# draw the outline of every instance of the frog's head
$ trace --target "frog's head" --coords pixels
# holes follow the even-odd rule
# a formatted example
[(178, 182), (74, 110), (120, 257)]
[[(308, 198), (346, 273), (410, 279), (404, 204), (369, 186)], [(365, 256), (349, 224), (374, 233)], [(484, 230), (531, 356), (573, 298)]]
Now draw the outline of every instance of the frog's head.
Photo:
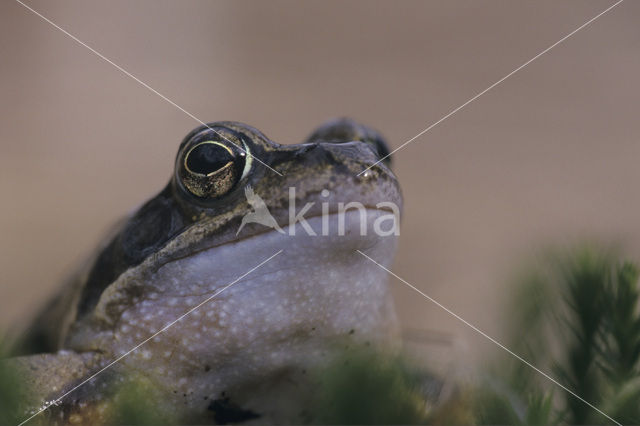
[(395, 334), (395, 317), (384, 271), (356, 250), (360, 250), (387, 267), (392, 260), (397, 236), (396, 228), (401, 202), (400, 188), (386, 160), (361, 173), (389, 152), (380, 134), (345, 118), (322, 125), (301, 145), (279, 145), (254, 128), (237, 122), (217, 122), (195, 129), (185, 137), (177, 153), (174, 173), (168, 185), (155, 197), (143, 205), (126, 222), (97, 257), (79, 295), (75, 319), (66, 338), (66, 347), (78, 350), (98, 350), (115, 355), (124, 352), (208, 298), (217, 295), (147, 344), (145, 350), (127, 357), (126, 362), (134, 366), (143, 360), (145, 371), (156, 368), (177, 384), (190, 368), (199, 370), (203, 365), (232, 373), (238, 365), (258, 367), (281, 365), (316, 356), (329, 338), (342, 336), (363, 341), (388, 342)]

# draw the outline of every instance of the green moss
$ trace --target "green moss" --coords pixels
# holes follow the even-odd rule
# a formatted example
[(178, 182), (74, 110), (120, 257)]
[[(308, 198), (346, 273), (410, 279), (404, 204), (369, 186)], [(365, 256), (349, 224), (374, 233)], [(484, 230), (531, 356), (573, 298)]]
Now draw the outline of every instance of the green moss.
[(330, 365), (319, 373), (319, 385), (313, 411), (313, 422), (323, 424), (424, 424), (427, 419), (426, 403), (423, 396), (418, 391), (420, 382), (400, 358), (365, 350), (352, 350), (339, 357)]
[(110, 410), (111, 414), (109, 424), (140, 425), (174, 425), (179, 423), (176, 414), (162, 405), (162, 400), (153, 382), (147, 378), (139, 376), (130, 378), (127, 383), (118, 387), (113, 399), (114, 403)]
[[(544, 371), (548, 371), (565, 386), (619, 422), (640, 423), (640, 327), (638, 269), (634, 263), (621, 257), (614, 252), (591, 245), (585, 245), (563, 253), (556, 252), (537, 265), (536, 269), (516, 286), (517, 290), (509, 306), (510, 341), (506, 345)], [(476, 413), (479, 422), (535, 424), (545, 423), (596, 424), (610, 423), (609, 419), (568, 392), (564, 391), (512, 356), (498, 356), (497, 367), (490, 370), (491, 381), (501, 383), (501, 392), (495, 392), (496, 386), (481, 385), (476, 392), (484, 396), (477, 399)], [(483, 394), (493, 392), (493, 399)]]
[(11, 368), (8, 363), (2, 361), (6, 358), (7, 352), (1, 338), (0, 340), (0, 424), (4, 425), (17, 424), (24, 420), (27, 416), (22, 411), (23, 402), (21, 397), (24, 393), (23, 385), (18, 373)]

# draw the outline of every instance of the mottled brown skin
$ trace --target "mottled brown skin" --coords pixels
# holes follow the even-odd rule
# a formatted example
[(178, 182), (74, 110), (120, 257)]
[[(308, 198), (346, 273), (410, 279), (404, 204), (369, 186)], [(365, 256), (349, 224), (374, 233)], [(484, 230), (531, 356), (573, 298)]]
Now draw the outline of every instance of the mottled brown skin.
[[(138, 343), (226, 283), (212, 278), (187, 280), (193, 269), (211, 267), (204, 254), (214, 253), (222, 259), (234, 259), (232, 248), (238, 246), (240, 256), (278, 242), (276, 233), (258, 224), (249, 224), (236, 236), (242, 217), (251, 211), (242, 191), (248, 184), (265, 202), (276, 221), (284, 228), (289, 220), (287, 187), (295, 187), (297, 202), (317, 201), (306, 215), (307, 219), (321, 214), (320, 202), (360, 202), (373, 210), (378, 201), (391, 201), (402, 207), (398, 182), (388, 167), (388, 160), (357, 176), (363, 170), (389, 152), (379, 133), (347, 119), (331, 121), (315, 131), (303, 145), (277, 145), (253, 127), (234, 122), (219, 122), (197, 128), (186, 136), (178, 151), (175, 174), (164, 189), (119, 226), (105, 246), (36, 320), (19, 347), (22, 354), (46, 352), (50, 354), (25, 356), (14, 361), (31, 376), (29, 406), (38, 408), (43, 400), (51, 400)], [(279, 287), (265, 276), (282, 274), (281, 269), (265, 270), (262, 277), (252, 279), (256, 289), (249, 300), (235, 289), (222, 296), (187, 329), (176, 326), (148, 344), (147, 351), (139, 350), (38, 417), (45, 422), (99, 422), (107, 420), (108, 402), (115, 383), (125, 382), (132, 372), (154, 377), (150, 371), (158, 372), (158, 388), (166, 392), (165, 403), (184, 409), (184, 418), (199, 422), (254, 420), (296, 422), (302, 419), (289, 416), (289, 408), (265, 414), (263, 394), (293, 395), (299, 391), (282, 384), (296, 379), (306, 362), (313, 366), (318, 349), (344, 338), (388, 344), (395, 339), (395, 318), (384, 280), (375, 274), (365, 278), (379, 283), (359, 294), (341, 282), (327, 286), (328, 291), (345, 294), (335, 299), (306, 284), (286, 273)], [(224, 178), (237, 180), (224, 195), (213, 190), (214, 197), (195, 196), (186, 186), (194, 184), (184, 179), (184, 154), (202, 141), (218, 141), (229, 145), (242, 158), (224, 173)], [(244, 308), (240, 301), (268, 300), (272, 295), (292, 312), (308, 300), (316, 303), (304, 314), (270, 320), (271, 307), (237, 318), (233, 315)], [(303, 247), (312, 247), (312, 259), (301, 257), (301, 261), (312, 261), (321, 253), (329, 253), (328, 264), (349, 265), (344, 253), (331, 256), (333, 244), (318, 242), (318, 249), (305, 240), (288, 256), (298, 256)], [(362, 300), (362, 294), (372, 297), (369, 311), (354, 309), (353, 317), (340, 317), (347, 307), (339, 304), (342, 299)], [(376, 237), (352, 238), (345, 242), (345, 254), (377, 245)], [(264, 258), (256, 258), (254, 264), (230, 265), (220, 271), (237, 277)], [(259, 337), (251, 334), (252, 314), (265, 324)], [(395, 245), (390, 243), (381, 253), (390, 261)], [(255, 361), (268, 353), (277, 362)], [(192, 350), (187, 357), (179, 350), (185, 346)], [(265, 351), (255, 356), (257, 341)], [(290, 354), (277, 352), (290, 344)], [(221, 362), (231, 355), (239, 362)], [(329, 190), (330, 196), (321, 196), (321, 190)], [(214, 393), (230, 389), (223, 397)], [(262, 388), (256, 395), (246, 392)], [(352, 326), (363, 331), (354, 334)], [(227, 325), (224, 314), (233, 322)]]

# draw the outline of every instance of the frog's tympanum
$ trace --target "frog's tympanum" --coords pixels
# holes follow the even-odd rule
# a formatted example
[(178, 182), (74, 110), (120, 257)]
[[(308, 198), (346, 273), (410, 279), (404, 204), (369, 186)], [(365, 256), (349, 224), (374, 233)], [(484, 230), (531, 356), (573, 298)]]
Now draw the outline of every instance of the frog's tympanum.
[[(191, 131), (179, 146), (173, 174), (165, 188), (122, 222), (87, 265), (40, 314), (22, 341), (22, 354), (10, 361), (28, 373), (29, 405), (25, 417), (41, 408), (46, 401), (56, 401), (33, 422), (97, 424), (110, 421), (107, 417), (113, 394), (134, 377), (151, 384), (163, 407), (179, 415), (181, 421), (203, 423), (281, 422), (305, 423), (305, 400), (314, 392), (307, 373), (328, 360), (336, 347), (352, 344), (395, 347), (397, 338), (397, 324), (387, 281), (387, 272), (357, 251), (389, 267), (396, 246), (397, 232), (389, 232), (390, 217), (399, 212), (402, 197), (388, 159), (360, 173), (389, 153), (379, 133), (345, 118), (321, 125), (302, 145), (279, 145), (256, 129), (237, 122), (214, 122)], [(58, 401), (61, 396), (98, 371), (98, 375)], [(247, 215), (259, 216), (268, 210), (265, 220), (242, 220)], [(99, 371), (114, 360), (119, 360), (104, 371)]]

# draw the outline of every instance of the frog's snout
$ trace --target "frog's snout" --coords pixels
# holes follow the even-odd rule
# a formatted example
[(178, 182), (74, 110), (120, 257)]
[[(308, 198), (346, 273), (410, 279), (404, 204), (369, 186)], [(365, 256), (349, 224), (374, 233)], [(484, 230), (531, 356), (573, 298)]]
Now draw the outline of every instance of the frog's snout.
[(352, 119), (348, 118), (336, 118), (328, 121), (321, 125), (307, 138), (306, 143), (321, 142), (326, 142), (338, 144), (359, 141), (367, 143), (374, 152), (378, 160), (383, 160), (389, 167), (391, 163), (390, 149), (388, 144), (380, 132), (372, 128), (359, 123)]

